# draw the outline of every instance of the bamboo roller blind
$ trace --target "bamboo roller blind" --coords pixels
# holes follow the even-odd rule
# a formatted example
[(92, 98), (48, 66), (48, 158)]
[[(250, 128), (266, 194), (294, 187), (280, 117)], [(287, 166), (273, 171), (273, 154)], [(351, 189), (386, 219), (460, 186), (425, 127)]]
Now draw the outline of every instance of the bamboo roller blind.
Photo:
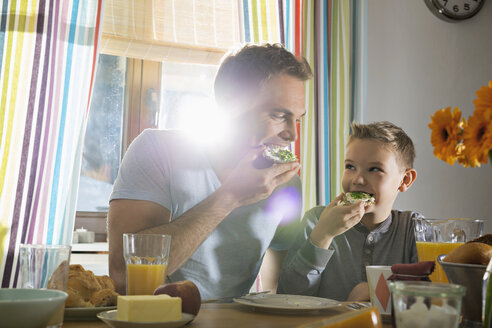
[(202, 63), (217, 64), (226, 51), (240, 43), (239, 20), (239, 1), (233, 0), (105, 0), (102, 34), (100, 48), (101, 53), (157, 61), (169, 61), (189, 63)]

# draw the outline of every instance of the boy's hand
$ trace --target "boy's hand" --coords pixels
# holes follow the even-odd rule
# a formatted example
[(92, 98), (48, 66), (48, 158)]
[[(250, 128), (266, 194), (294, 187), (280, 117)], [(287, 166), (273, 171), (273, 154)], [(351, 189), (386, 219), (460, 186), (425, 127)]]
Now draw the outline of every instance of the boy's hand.
[(327, 249), (331, 243), (334, 237), (343, 233), (359, 222), (362, 218), (365, 212), (365, 202), (363, 201), (357, 204), (346, 206), (338, 206), (338, 205), (342, 198), (342, 194), (340, 194), (326, 207), (322, 213), (318, 222), (312, 231), (310, 237), (313, 244), (319, 247)]

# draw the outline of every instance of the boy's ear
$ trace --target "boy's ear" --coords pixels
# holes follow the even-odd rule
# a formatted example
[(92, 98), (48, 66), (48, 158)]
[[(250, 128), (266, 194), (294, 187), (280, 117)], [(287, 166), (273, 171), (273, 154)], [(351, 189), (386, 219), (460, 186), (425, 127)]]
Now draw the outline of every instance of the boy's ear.
[(404, 192), (410, 188), (410, 187), (416, 179), (417, 175), (417, 174), (416, 170), (412, 168), (413, 169), (407, 169), (404, 176), (398, 189), (400, 192)]

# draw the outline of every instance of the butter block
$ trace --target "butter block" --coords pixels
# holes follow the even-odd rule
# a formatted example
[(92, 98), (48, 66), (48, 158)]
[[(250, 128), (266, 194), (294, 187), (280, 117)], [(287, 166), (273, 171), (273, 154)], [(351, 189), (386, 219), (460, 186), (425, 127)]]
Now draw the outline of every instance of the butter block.
[(136, 322), (161, 322), (181, 320), (182, 318), (182, 301), (180, 297), (171, 297), (168, 295), (163, 294), (161, 295), (136, 295), (118, 296), (117, 307), (117, 320)]

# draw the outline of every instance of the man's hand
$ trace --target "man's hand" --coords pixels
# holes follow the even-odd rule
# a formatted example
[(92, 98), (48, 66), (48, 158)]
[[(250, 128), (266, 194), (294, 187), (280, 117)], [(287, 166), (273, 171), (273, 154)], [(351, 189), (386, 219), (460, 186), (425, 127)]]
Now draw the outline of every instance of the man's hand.
[(241, 160), (238, 164), (228, 175), (220, 188), (220, 192), (229, 197), (234, 202), (236, 207), (252, 204), (267, 198), (277, 187), (289, 181), (299, 170), (300, 164), (296, 162), (281, 164), (274, 164), (267, 168), (259, 169), (255, 168), (253, 164), (256, 159), (261, 156), (264, 148), (261, 147), (250, 150)]
[(220, 188), (215, 192), (175, 220), (171, 220), (171, 214), (169, 210), (153, 202), (122, 199), (111, 201), (108, 216), (108, 230), (110, 246), (110, 275), (117, 283), (119, 292), (124, 294), (125, 268), (122, 252), (122, 233), (129, 232), (167, 234), (172, 235), (172, 239), (168, 273), (171, 274), (185, 263), (200, 245), (221, 222), (237, 207), (253, 203), (268, 197), (276, 187), (289, 181), (296, 173), (299, 168), (299, 163), (277, 164), (269, 168), (259, 170), (253, 167), (253, 162), (261, 153), (262, 149), (256, 149), (249, 152), (228, 175)]
[(362, 282), (358, 284), (357, 284), (350, 293), (348, 297), (347, 301), (354, 301), (365, 302), (370, 300), (369, 288), (367, 282)]
[(360, 203), (348, 206), (338, 206), (338, 205), (342, 198), (342, 194), (340, 194), (324, 209), (317, 224), (312, 231), (310, 237), (313, 244), (319, 247), (327, 249), (331, 243), (334, 237), (343, 233), (359, 222), (362, 218), (365, 212), (365, 202), (360, 202)]

